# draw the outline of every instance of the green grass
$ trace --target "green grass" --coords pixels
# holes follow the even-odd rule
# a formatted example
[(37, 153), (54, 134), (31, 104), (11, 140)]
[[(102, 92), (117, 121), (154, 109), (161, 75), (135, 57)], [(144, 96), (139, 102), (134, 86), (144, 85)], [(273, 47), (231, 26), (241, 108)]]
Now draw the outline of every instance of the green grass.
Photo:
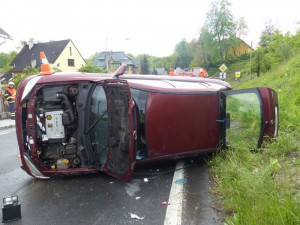
[(222, 199), (226, 211), (231, 212), (231, 216), (225, 219), (227, 224), (267, 224), (284, 224), (289, 225), (300, 224), (300, 127), (300, 54), (293, 58), (284, 64), (280, 65), (268, 73), (262, 74), (260, 78), (255, 77), (250, 82), (248, 76), (242, 76), (242, 78), (238, 83), (234, 84), (234, 89), (238, 89), (262, 86), (267, 86), (273, 89), (278, 93), (280, 123), (279, 136), (270, 143), (264, 143), (263, 147), (255, 153), (249, 152), (245, 144), (241, 139), (231, 144), (231, 148), (215, 155), (210, 163), (213, 176), (216, 184), (214, 189), (216, 194)]

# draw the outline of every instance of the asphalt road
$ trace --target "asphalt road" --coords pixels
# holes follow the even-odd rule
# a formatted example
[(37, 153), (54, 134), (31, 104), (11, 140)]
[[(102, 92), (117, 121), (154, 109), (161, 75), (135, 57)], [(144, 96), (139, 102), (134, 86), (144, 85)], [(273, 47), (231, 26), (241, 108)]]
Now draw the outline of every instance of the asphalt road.
[[(8, 224), (40, 225), (71, 224), (117, 224), (164, 224), (168, 205), (162, 205), (164, 201), (168, 202), (171, 188), (173, 182), (173, 178), (176, 161), (165, 161), (137, 166), (132, 181), (127, 183), (101, 173), (91, 175), (57, 178), (49, 180), (37, 180), (32, 178), (19, 168), (21, 164), (18, 154), (18, 148), (14, 129), (0, 130), (1, 155), (0, 162), (1, 179), (0, 188), (0, 199), (14, 194), (18, 195), (21, 205), (22, 219)], [(205, 163), (202, 158), (198, 158), (185, 160), (183, 173), (186, 182), (183, 186), (182, 214), (181, 224), (221, 224), (216, 213), (211, 206), (213, 202), (210, 190), (210, 181)], [(130, 218), (133, 213), (141, 219)], [(144, 178), (148, 178), (148, 182), (144, 182)]]

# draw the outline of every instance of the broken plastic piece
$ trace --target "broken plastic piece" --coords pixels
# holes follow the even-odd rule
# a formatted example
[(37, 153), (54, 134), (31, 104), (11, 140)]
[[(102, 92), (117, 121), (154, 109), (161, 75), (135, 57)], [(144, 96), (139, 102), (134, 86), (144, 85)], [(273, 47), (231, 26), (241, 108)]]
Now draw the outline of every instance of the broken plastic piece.
[(140, 217), (135, 214), (131, 213), (130, 214), (132, 219), (138, 219), (143, 220), (144, 218), (145, 217)]
[(175, 183), (183, 186), (184, 185), (188, 182), (187, 181), (186, 179), (179, 179), (175, 181)]

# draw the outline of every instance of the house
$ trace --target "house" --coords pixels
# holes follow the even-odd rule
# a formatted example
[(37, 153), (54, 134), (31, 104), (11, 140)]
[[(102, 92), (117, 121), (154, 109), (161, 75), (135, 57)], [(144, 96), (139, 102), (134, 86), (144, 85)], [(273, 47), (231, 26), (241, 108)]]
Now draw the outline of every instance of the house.
[(12, 37), (1, 28), (0, 29), (0, 38), (4, 39), (2, 41), (1, 43), (0, 41), (0, 45), (4, 44), (6, 41), (6, 39), (8, 39), (12, 40)]
[(110, 51), (106, 51), (104, 52), (100, 52), (95, 58), (93, 64), (102, 68), (108, 70), (108, 72), (112, 73), (118, 69), (120, 65), (125, 64), (127, 64), (126, 73), (129, 74), (138, 74), (139, 72), (139, 60), (136, 58), (132, 59), (128, 56), (122, 51), (118, 51), (114, 52)]
[(235, 56), (240, 56), (244, 54), (250, 53), (251, 49), (251, 46), (250, 46), (244, 41), (240, 39), (238, 39), (238, 45), (234, 47), (230, 47), (228, 51), (229, 53), (234, 55)]
[(43, 51), (47, 58), (51, 68), (55, 67), (60, 70), (64, 72), (76, 72), (82, 66), (87, 64), (76, 47), (70, 38), (66, 40), (54, 41), (43, 43), (36, 43), (30, 42), (26, 43), (22, 49), (19, 53), (13, 60), (10, 65), (14, 67), (4, 75), (4, 81), (8, 82), (9, 80), (18, 76), (25, 76), (24, 68), (29, 67), (36, 68), (40, 68), (41, 63), (40, 56), (40, 52)]

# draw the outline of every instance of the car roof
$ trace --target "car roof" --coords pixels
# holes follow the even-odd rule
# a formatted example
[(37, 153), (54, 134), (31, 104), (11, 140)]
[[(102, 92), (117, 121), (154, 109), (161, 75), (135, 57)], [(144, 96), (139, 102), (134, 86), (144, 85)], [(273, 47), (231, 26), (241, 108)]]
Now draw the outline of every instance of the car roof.
[[(209, 78), (188, 77), (172, 76), (145, 75), (139, 75), (126, 74), (119, 76), (120, 79), (127, 80), (131, 87), (142, 88), (150, 90), (166, 90), (179, 92), (182, 91), (211, 91), (228, 90), (232, 87), (226, 82), (217, 79)], [(51, 75), (41, 76), (38, 83), (68, 82), (72, 81), (76, 82), (83, 81), (93, 81), (95, 82), (107, 79), (113, 79), (113, 74), (87, 73), (73, 72), (67, 73), (63, 73), (55, 73)]]

